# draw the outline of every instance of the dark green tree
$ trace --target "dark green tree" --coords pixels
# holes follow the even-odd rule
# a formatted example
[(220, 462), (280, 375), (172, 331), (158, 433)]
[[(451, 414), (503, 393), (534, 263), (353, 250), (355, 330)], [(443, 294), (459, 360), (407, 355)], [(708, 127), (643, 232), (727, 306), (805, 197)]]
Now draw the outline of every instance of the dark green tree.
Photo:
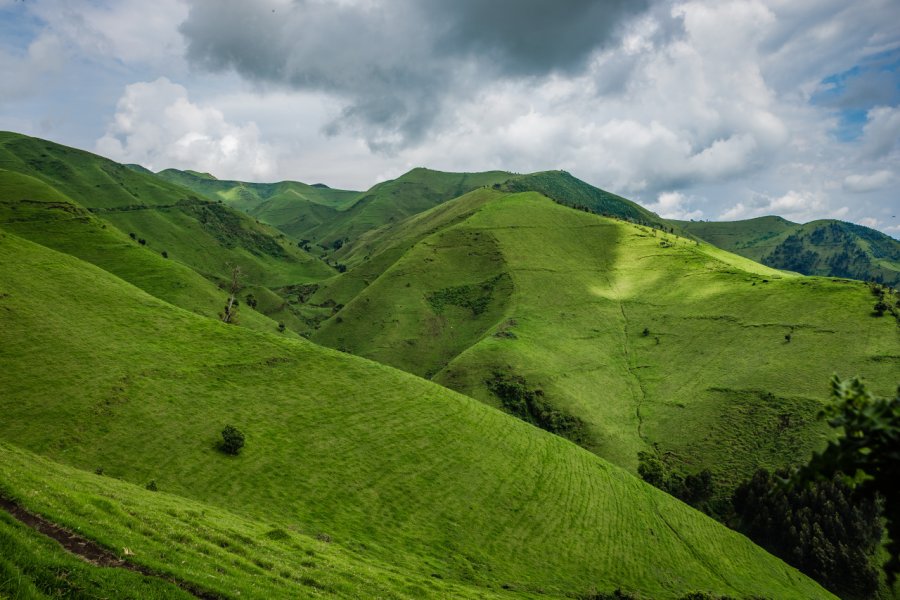
[(221, 433), (223, 440), (221, 447), (222, 451), (231, 455), (236, 455), (239, 453), (245, 442), (245, 436), (241, 431), (231, 425), (227, 425), (222, 431)]
[(869, 392), (858, 378), (843, 380), (834, 375), (831, 382), (833, 402), (822, 411), (822, 415), (832, 427), (840, 430), (839, 437), (829, 442), (824, 451), (814, 454), (808, 465), (798, 471), (792, 479), (793, 484), (800, 485), (832, 478), (839, 474), (853, 487), (859, 497), (874, 501), (879, 497), (883, 498), (884, 510), (890, 540), (888, 547), (890, 558), (885, 568), (892, 582), (900, 570), (900, 472), (900, 387), (894, 398), (878, 397)]

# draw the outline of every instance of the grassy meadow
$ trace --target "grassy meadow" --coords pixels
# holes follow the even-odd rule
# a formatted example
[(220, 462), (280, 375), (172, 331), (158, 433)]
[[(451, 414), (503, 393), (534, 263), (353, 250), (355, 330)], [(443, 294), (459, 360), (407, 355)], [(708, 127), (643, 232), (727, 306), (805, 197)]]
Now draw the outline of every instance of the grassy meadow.
[[(230, 326), (171, 306), (92, 265), (5, 233), (0, 237), (0, 359), (3, 363), (0, 435), (6, 444), (0, 485), (6, 494), (113, 548), (138, 546), (150, 565), (176, 572), (229, 598), (242, 588), (219, 586), (217, 576), (233, 573), (231, 586), (253, 585), (270, 569), (253, 563), (260, 533), (280, 528), (304, 550), (287, 552), (297, 560), (324, 539), (339, 560), (366, 564), (358, 586), (382, 586), (396, 595), (445, 597), (458, 587), (482, 596), (507, 593), (561, 597), (622, 588), (654, 598), (676, 598), (695, 589), (736, 596), (829, 597), (821, 588), (740, 536), (589, 452), (474, 400), (395, 369), (304, 342)], [(195, 502), (251, 521), (238, 527), (225, 515), (221, 523), (252, 540), (213, 542), (236, 553), (227, 569), (193, 546), (208, 548), (190, 527), (175, 540), (160, 537), (178, 528), (172, 520), (203, 512)], [(229, 422), (245, 431), (248, 443), (239, 457), (229, 457), (216, 450), (218, 431)], [(302, 593), (296, 587), (272, 585), (271, 596), (321, 595), (314, 585)], [(26, 450), (82, 470), (78, 473), (33, 457)], [(180, 566), (171, 564), (172, 543), (178, 543)], [(160, 492), (137, 490), (153, 479)], [(280, 563), (261, 550), (263, 565)], [(358, 593), (334, 583), (341, 596)], [(115, 493), (116, 502), (95, 500)]]

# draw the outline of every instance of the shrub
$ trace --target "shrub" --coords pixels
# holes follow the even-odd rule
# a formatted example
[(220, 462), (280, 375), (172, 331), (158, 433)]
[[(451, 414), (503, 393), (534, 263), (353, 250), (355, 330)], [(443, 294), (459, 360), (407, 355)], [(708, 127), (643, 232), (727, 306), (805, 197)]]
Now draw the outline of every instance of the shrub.
[(278, 331), (281, 333), (285, 332), (286, 326), (284, 322), (279, 322), (278, 325)]
[(228, 425), (223, 429), (221, 433), (223, 440), (221, 447), (222, 451), (231, 455), (237, 455), (245, 443), (245, 437), (243, 433), (235, 427)]
[(158, 487), (156, 482), (155, 479), (154, 480), (150, 480), (145, 486), (147, 490), (152, 491), (158, 491)]
[(167, 251), (162, 251), (161, 253), (162, 257), (168, 259), (168, 255)]

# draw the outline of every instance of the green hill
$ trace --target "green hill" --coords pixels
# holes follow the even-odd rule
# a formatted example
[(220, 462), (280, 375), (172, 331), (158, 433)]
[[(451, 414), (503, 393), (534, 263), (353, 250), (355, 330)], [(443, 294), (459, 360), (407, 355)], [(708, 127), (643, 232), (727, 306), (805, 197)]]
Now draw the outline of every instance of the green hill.
[(218, 198), (280, 229), (297, 240), (306, 239), (330, 248), (337, 242), (354, 241), (363, 233), (396, 222), (479, 187), (500, 183), (510, 179), (511, 174), (497, 171), (481, 173), (447, 173), (418, 167), (396, 179), (382, 182), (365, 192), (353, 192), (331, 189), (326, 186), (289, 182), (270, 184), (259, 184), (231, 181), (211, 181), (197, 177), (186, 172), (169, 169), (157, 174), (162, 178)]
[[(173, 307), (90, 264), (0, 232), (0, 438), (0, 492), (135, 561), (226, 597), (570, 597), (621, 588), (653, 598), (675, 598), (695, 589), (739, 597), (828, 598), (821, 588), (735, 533), (579, 447), (440, 386), (378, 364), (296, 340), (234, 327)], [(20, 552), (0, 559), (4, 573), (19, 573), (36, 589), (58, 556), (30, 558)], [(244, 430), (248, 441), (240, 457), (229, 457), (215, 450), (219, 431), (228, 422)], [(0, 539), (22, 548), (38, 542), (3, 519)], [(519, 196), (479, 213), (485, 225), (511, 207), (528, 208)], [(572, 212), (535, 197), (564, 221)], [(84, 471), (76, 471), (34, 457), (11, 444)], [(81, 582), (99, 575), (86, 566), (72, 576)], [(153, 480), (160, 492), (142, 491), (134, 487)], [(522, 336), (532, 327), (523, 319)], [(0, 586), (18, 585), (1, 577)], [(87, 473), (102, 468), (103, 477)]]
[(622, 197), (590, 185), (576, 178), (564, 171), (550, 171), (518, 176), (506, 182), (501, 189), (512, 192), (537, 192), (559, 203), (573, 208), (586, 209), (593, 213), (625, 220), (643, 225), (668, 229), (668, 223), (655, 214), (635, 203)]
[(248, 283), (269, 287), (296, 283), (328, 277), (332, 272), (326, 265), (284, 238), (283, 234), (219, 203), (197, 195), (188, 189), (86, 152), (18, 134), (0, 132), (0, 169), (30, 177), (46, 185), (40, 189), (30, 190), (18, 182), (19, 196), (7, 196), (1, 201), (41, 200), (48, 186), (125, 234), (134, 233), (136, 239), (144, 239), (148, 247), (188, 266), (212, 280), (221, 281), (230, 277), (230, 265), (240, 265)]
[(779, 217), (763, 217), (744, 221), (726, 222), (696, 222), (672, 221), (685, 231), (720, 247), (776, 268), (794, 271), (808, 275), (820, 275), (878, 281), (894, 287), (900, 286), (900, 241), (872, 229), (838, 220), (821, 220), (803, 224), (792, 223)]
[[(192, 191), (160, 180), (154, 175), (142, 174), (92, 154), (17, 134), (0, 133), (0, 226), (29, 239), (94, 263), (156, 296), (203, 315), (215, 316), (224, 308), (226, 293), (218, 288), (228, 286), (232, 264), (242, 267), (243, 298), (249, 293), (258, 299), (260, 312), (292, 324), (293, 316), (284, 308), (284, 302), (268, 288), (306, 282), (330, 276), (334, 271), (286, 239), (281, 233), (219, 203), (194, 196)], [(242, 325), (273, 331), (277, 323), (251, 310), (243, 310)]]
[(342, 190), (290, 181), (267, 184), (215, 179), (211, 176), (171, 169), (158, 172), (159, 177), (196, 191), (212, 198), (220, 199), (227, 204), (277, 228), (295, 240), (308, 239), (315, 228), (333, 219), (357, 200), (359, 192)]
[(295, 307), (332, 304), (341, 309), (313, 333), (312, 340), (407, 370), (498, 407), (573, 440), (621, 466), (636, 469), (638, 451), (656, 452), (676, 470), (692, 473), (709, 467), (723, 492), (761, 466), (776, 467), (804, 461), (827, 433), (815, 418), (832, 372), (861, 374), (882, 394), (895, 389), (900, 350), (895, 319), (871, 316), (875, 300), (864, 284), (843, 280), (801, 277), (774, 270), (711, 246), (645, 227), (565, 208), (536, 192), (510, 193), (492, 189), (480, 189), (363, 239), (353, 251), (360, 265), (323, 284), (303, 304), (292, 298)]

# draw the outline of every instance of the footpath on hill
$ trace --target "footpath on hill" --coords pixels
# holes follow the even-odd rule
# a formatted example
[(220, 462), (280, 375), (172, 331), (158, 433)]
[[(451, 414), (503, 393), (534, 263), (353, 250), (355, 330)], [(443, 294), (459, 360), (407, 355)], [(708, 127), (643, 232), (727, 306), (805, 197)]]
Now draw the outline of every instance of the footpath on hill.
[(145, 576), (160, 579), (175, 585), (194, 596), (203, 600), (221, 600), (220, 596), (201, 589), (193, 584), (155, 571), (147, 567), (128, 562), (95, 542), (25, 509), (10, 499), (0, 496), (0, 507), (20, 522), (34, 530), (56, 541), (67, 551), (95, 566), (129, 570)]

